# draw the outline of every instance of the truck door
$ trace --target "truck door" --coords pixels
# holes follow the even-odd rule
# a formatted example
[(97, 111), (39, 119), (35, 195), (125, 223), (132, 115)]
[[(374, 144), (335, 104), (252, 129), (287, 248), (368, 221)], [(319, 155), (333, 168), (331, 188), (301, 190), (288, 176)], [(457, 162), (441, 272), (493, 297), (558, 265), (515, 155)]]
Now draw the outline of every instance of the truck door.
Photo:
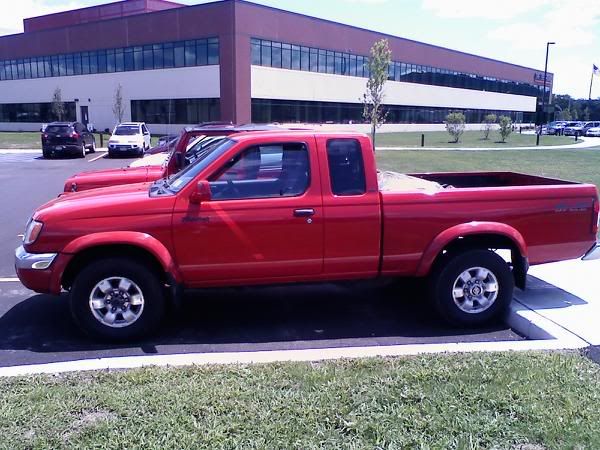
[(288, 141), (251, 145), (241, 150), (224, 166), (209, 177), (212, 199), (201, 204), (199, 208), (176, 209), (174, 216), (174, 236), (178, 262), (187, 284), (191, 286), (215, 285), (234, 282), (307, 280), (321, 276), (323, 263), (323, 213), (320, 180), (314, 138), (309, 142)]
[(358, 139), (339, 137), (318, 137), (319, 155), (322, 179), (324, 219), (324, 275), (330, 278), (363, 278), (377, 275), (379, 267), (381, 239), (381, 209), (374, 157), (368, 141), (363, 143), (368, 150), (363, 151), (363, 146)]

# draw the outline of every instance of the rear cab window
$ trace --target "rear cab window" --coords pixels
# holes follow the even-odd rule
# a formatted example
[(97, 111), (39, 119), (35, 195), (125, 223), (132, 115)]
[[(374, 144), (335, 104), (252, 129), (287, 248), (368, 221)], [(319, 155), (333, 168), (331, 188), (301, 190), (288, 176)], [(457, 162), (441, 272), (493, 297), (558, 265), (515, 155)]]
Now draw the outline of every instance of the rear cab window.
[(46, 133), (61, 134), (70, 133), (71, 129), (72, 128), (68, 125), (51, 125), (46, 127), (45, 132)]
[(358, 140), (346, 138), (336, 138), (327, 141), (327, 156), (332, 193), (337, 196), (348, 196), (361, 195), (366, 193), (366, 182), (363, 157), (361, 146)]

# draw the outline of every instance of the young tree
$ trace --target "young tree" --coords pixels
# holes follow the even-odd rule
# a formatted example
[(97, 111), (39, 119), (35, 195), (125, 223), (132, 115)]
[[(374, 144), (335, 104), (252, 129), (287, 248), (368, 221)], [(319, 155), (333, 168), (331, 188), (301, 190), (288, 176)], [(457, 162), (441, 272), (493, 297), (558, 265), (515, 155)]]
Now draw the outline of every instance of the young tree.
[(460, 112), (452, 112), (446, 116), (445, 124), (447, 132), (450, 134), (453, 139), (452, 143), (458, 143), (461, 135), (464, 133), (465, 127), (465, 123), (466, 119), (464, 114)]
[(123, 100), (122, 91), (122, 85), (119, 83), (115, 91), (114, 100), (112, 111), (118, 123), (122, 123), (125, 112), (125, 105)]
[(51, 108), (52, 113), (58, 121), (62, 121), (66, 114), (66, 110), (65, 105), (62, 99), (62, 90), (57, 86), (53, 93)]
[(583, 118), (585, 121), (589, 121), (590, 119), (591, 112), (589, 106), (586, 106), (584, 110), (583, 111)]
[(489, 114), (484, 117), (483, 129), (482, 127), (483, 134), (483, 138), (484, 140), (488, 140), (489, 139), (489, 135), (495, 123), (496, 123), (497, 117), (495, 114)]
[(501, 142), (504, 143), (506, 139), (512, 132), (512, 121), (510, 117), (506, 116), (500, 116), (498, 121), (499, 125), (499, 133), (501, 138)]
[(388, 78), (388, 69), (391, 62), (391, 53), (387, 39), (382, 39), (374, 43), (371, 49), (371, 55), (368, 62), (369, 79), (368, 79), (365, 92), (362, 99), (363, 105), (363, 118), (371, 124), (371, 134), (374, 151), (375, 149), (375, 137), (376, 129), (384, 123), (387, 115), (382, 106), (384, 98), (383, 87)]

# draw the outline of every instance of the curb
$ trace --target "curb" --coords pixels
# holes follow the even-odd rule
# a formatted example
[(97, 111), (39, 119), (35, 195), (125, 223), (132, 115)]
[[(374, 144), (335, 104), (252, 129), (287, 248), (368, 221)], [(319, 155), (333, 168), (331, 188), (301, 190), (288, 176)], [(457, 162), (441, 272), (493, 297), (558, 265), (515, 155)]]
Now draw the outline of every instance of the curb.
[(503, 341), (433, 344), (419, 344), (313, 349), (242, 352), (200, 353), (99, 358), (62, 362), (4, 367), (0, 368), (0, 377), (24, 376), (38, 374), (52, 374), (96, 370), (115, 370), (148, 367), (176, 367), (206, 365), (248, 364), (282, 362), (310, 362), (340, 359), (411, 356), (424, 354), (517, 351), (570, 350), (586, 348), (589, 344), (563, 328), (523, 305), (518, 298), (514, 298), (506, 317), (507, 324), (528, 340), (520, 341)]

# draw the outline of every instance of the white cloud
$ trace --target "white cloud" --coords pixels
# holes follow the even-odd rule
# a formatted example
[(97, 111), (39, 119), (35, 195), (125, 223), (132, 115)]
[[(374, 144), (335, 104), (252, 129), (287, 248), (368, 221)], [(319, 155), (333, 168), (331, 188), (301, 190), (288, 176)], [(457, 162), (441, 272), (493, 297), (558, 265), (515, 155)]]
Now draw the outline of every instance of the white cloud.
[(47, 0), (18, 0), (11, 3), (10, 8), (5, 5), (2, 9), (2, 13), (0, 16), (0, 34), (3, 35), (23, 32), (23, 19), (73, 9), (89, 6), (92, 2), (90, 1), (85, 2), (81, 1), (69, 0), (55, 1), (50, 4)]
[(503, 0), (500, 2), (494, 2), (487, 0), (423, 0), (422, 4), (423, 8), (430, 11), (437, 16), (445, 18), (482, 18), (498, 20), (510, 19), (525, 13), (534, 11), (542, 7), (552, 0)]

